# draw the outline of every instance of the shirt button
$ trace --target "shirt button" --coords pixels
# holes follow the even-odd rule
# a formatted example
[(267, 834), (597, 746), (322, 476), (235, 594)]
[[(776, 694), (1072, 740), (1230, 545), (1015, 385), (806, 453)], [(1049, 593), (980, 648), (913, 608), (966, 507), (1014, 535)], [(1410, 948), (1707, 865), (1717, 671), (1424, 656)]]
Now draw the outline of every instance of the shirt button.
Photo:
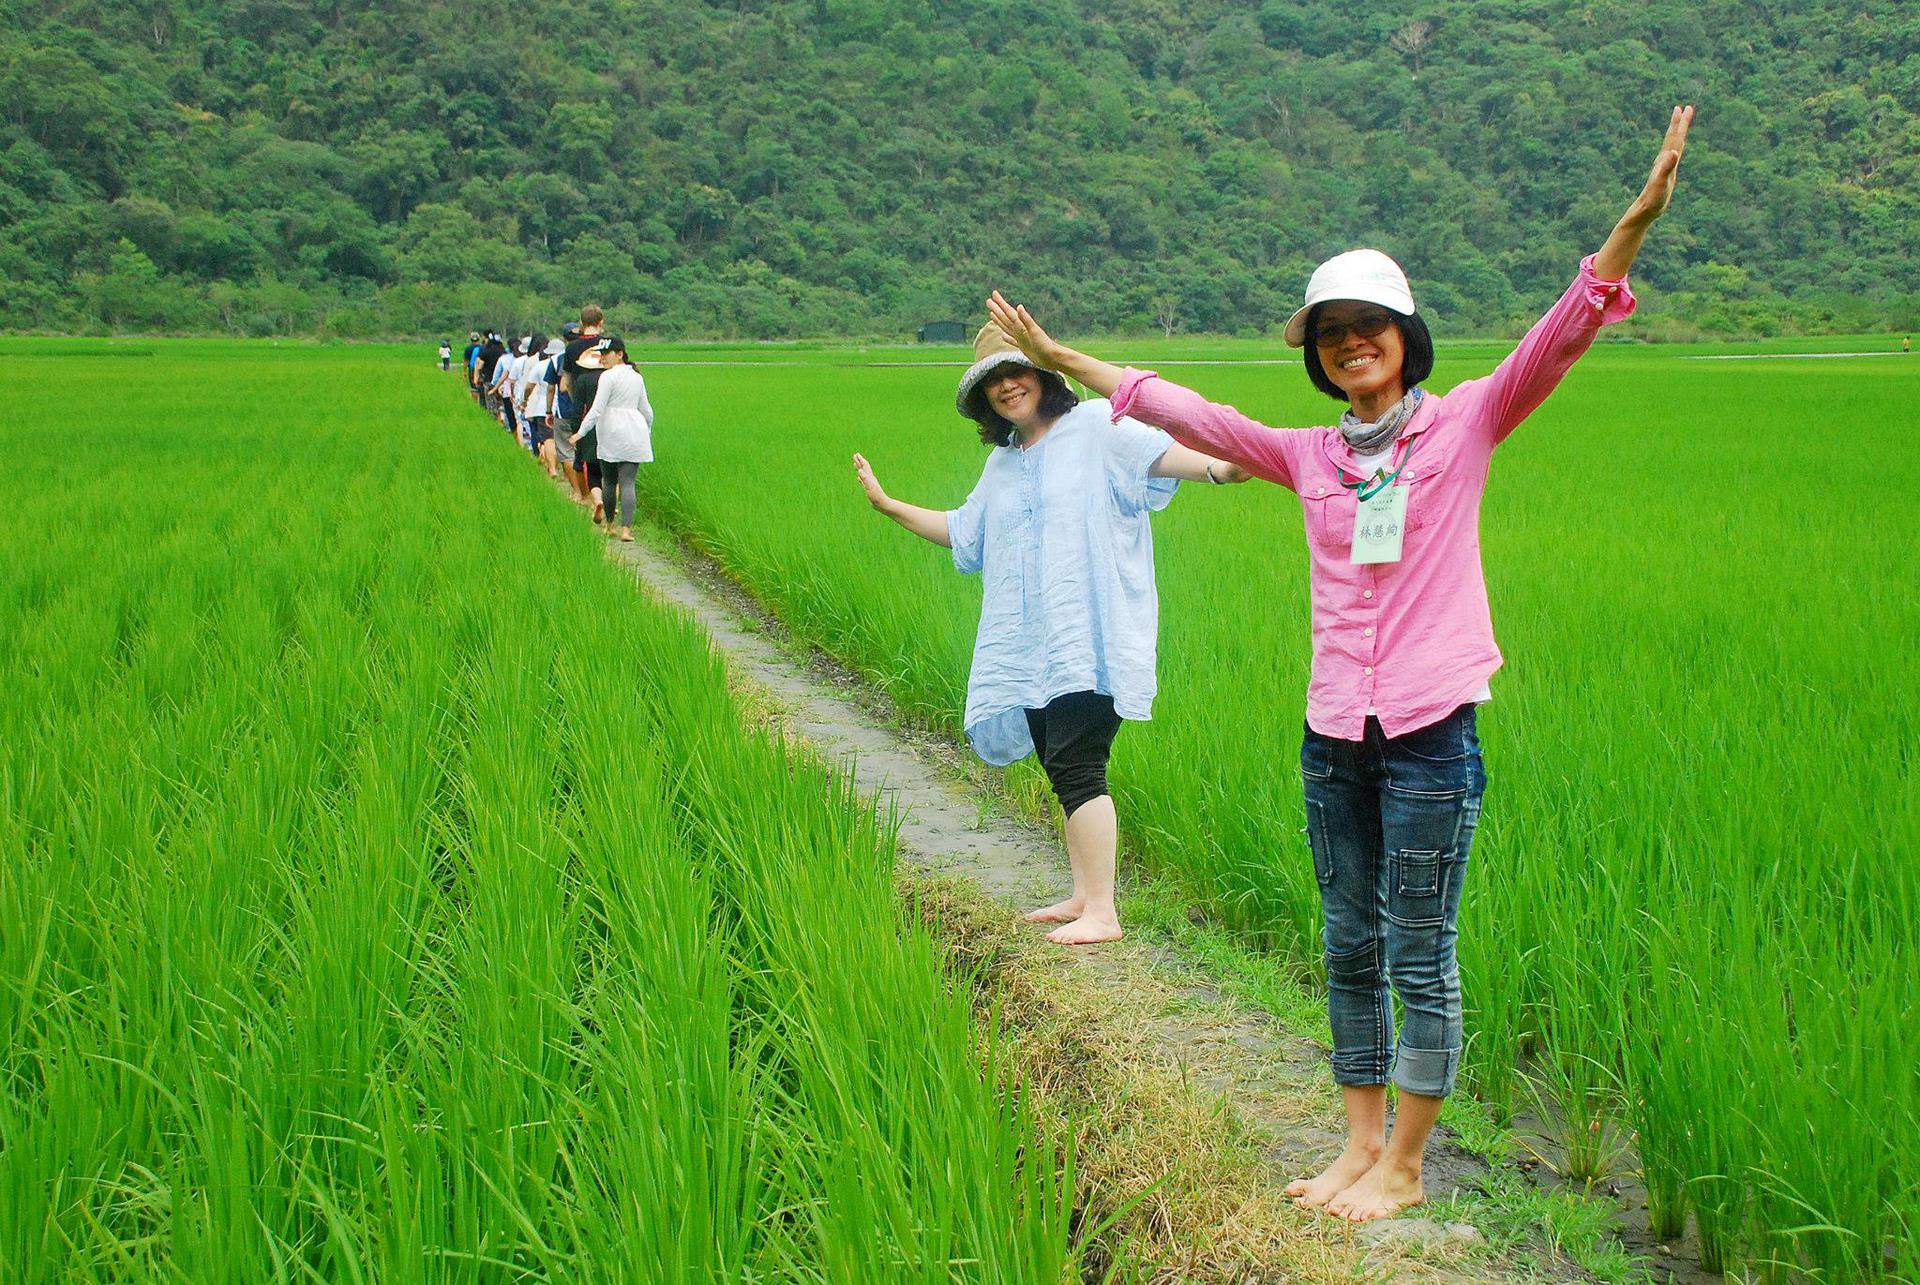
[(1363, 590), (1363, 599), (1372, 599), (1374, 595), (1371, 589)]
[(1366, 627), (1363, 634), (1368, 637), (1374, 636), (1375, 630), (1373, 627)]
[(1371, 666), (1363, 667), (1363, 675), (1371, 676), (1374, 672)]

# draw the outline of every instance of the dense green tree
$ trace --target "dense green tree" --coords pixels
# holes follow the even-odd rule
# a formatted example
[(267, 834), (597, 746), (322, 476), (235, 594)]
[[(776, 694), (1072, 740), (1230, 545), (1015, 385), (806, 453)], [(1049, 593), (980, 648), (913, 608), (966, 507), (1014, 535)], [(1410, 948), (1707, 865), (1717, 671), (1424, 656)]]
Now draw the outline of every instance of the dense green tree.
[(456, 282), (515, 276), (516, 261), (525, 257), (517, 247), (491, 241), (478, 219), (461, 205), (430, 203), (415, 207), (400, 232), (395, 266), (401, 279), (413, 282)]
[(1402, 257), (1443, 333), (1510, 331), (1561, 287), (1577, 255), (1597, 244), (1638, 178), (1668, 101), (1694, 99), (1703, 107), (1679, 205), (1640, 262), (1640, 282), (1665, 302), (1642, 334), (1920, 324), (1920, 13), (1900, 0), (1385, 0), (1360, 10), (1323, 0), (974, 0), (430, 0), (414, 6), (365, 0), (81, 0), (55, 7), (0, 3), (0, 301), (11, 324), (361, 334), (459, 331), (458, 307), (550, 324), (588, 294), (633, 308), (632, 329), (687, 336), (906, 333), (933, 315), (975, 316), (987, 286), (1015, 285), (1075, 329), (1265, 332), (1280, 321), (1318, 258), (1365, 242)]
[(82, 274), (79, 284), (99, 316), (110, 326), (138, 328), (165, 324), (174, 307), (171, 284), (164, 280), (152, 260), (130, 240), (120, 238), (103, 272)]

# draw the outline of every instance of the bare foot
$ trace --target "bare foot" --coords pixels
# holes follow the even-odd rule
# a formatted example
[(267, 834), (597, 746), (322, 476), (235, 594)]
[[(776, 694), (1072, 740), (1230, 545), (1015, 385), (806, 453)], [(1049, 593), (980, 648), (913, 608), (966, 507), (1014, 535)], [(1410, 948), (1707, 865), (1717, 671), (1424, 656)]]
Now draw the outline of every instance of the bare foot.
[(1328, 1212), (1357, 1223), (1389, 1217), (1402, 1210), (1424, 1202), (1424, 1190), (1419, 1171), (1384, 1157), (1359, 1179), (1327, 1203)]
[(1056, 944), (1069, 945), (1095, 944), (1119, 940), (1124, 935), (1115, 917), (1104, 915), (1086, 914), (1047, 934), (1047, 940)]
[(1381, 1146), (1365, 1147), (1352, 1143), (1319, 1176), (1297, 1179), (1285, 1188), (1285, 1194), (1293, 1198), (1295, 1204), (1302, 1209), (1321, 1208), (1374, 1167), (1381, 1152)]
[(1084, 900), (1078, 897), (1072, 897), (1030, 912), (1024, 916), (1025, 920), (1032, 922), (1065, 923), (1078, 919), (1084, 912)]

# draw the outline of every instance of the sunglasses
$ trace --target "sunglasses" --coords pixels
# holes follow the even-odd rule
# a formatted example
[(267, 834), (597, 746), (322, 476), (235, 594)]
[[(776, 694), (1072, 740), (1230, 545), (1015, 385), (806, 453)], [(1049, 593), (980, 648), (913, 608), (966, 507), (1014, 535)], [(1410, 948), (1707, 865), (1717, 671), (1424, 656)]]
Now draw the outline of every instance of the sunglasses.
[(1372, 338), (1384, 332), (1394, 322), (1391, 315), (1383, 311), (1364, 313), (1350, 322), (1319, 322), (1314, 325), (1311, 336), (1316, 345), (1329, 346), (1342, 342), (1350, 333), (1362, 338)]

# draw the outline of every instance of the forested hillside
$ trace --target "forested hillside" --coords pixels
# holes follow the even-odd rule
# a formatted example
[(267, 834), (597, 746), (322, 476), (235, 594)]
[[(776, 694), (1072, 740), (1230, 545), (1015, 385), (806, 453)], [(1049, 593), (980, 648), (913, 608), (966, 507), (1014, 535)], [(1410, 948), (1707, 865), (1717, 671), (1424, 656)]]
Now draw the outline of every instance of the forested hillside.
[(1558, 289), (1638, 188), (1672, 101), (1700, 105), (1677, 203), (1640, 260), (1649, 334), (1903, 328), (1920, 321), (1920, 6), (1904, 0), (1263, 0), (519, 0), (51, 0), (0, 0), (0, 327), (390, 335), (462, 332), (482, 319), (517, 324), (593, 297), (630, 333), (670, 336), (899, 335), (934, 317), (976, 318), (989, 284), (1014, 286), (1067, 329), (1256, 332), (1278, 326), (1318, 258), (1359, 243), (1400, 256), (1443, 333), (1507, 331)]

